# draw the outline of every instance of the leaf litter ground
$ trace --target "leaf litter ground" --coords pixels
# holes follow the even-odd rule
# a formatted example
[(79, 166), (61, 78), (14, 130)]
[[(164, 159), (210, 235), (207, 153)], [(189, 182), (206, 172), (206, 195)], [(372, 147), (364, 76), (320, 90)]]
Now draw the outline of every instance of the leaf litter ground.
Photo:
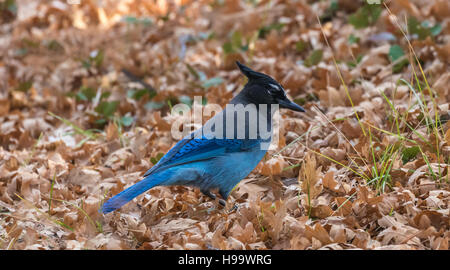
[[(370, 6), (359, 2), (342, 0), (311, 3), (304, 1), (156, 1), (104, 1), (102, 5), (82, 0), (80, 5), (69, 5), (63, 1), (15, 1), (1, 3), (0, 75), (0, 248), (5, 249), (449, 249), (449, 181), (450, 125), (449, 118), (450, 6), (447, 1), (386, 1), (386, 5)], [(270, 151), (254, 171), (235, 188), (227, 203), (240, 206), (230, 214), (192, 187), (155, 187), (112, 214), (102, 215), (97, 211), (104, 200), (139, 181), (143, 173), (176, 143), (169, 130), (177, 118), (169, 115), (170, 108), (180, 102), (193, 106), (193, 96), (203, 96), (202, 104), (226, 104), (246, 82), (233, 64), (237, 60), (248, 62), (255, 69), (270, 74), (284, 85), (290, 97), (307, 109), (307, 114), (283, 111), (278, 148)]]

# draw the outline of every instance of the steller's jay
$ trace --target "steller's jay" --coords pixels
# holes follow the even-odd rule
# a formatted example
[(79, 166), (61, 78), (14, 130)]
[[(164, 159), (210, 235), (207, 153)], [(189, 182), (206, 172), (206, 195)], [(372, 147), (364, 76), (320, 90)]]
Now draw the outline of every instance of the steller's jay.
[[(116, 210), (137, 196), (153, 187), (160, 185), (186, 185), (198, 187), (202, 193), (213, 199), (217, 196), (210, 191), (217, 189), (222, 198), (218, 202), (225, 207), (225, 201), (234, 187), (254, 169), (264, 156), (272, 138), (272, 117), (275, 110), (279, 107), (301, 112), (305, 111), (302, 107), (288, 99), (282, 86), (276, 80), (265, 74), (255, 71), (236, 61), (238, 67), (248, 80), (242, 91), (232, 99), (225, 109), (206, 122), (204, 126), (185, 137), (173, 147), (151, 168), (144, 175), (144, 179), (108, 200), (101, 209), (104, 214)], [(256, 118), (251, 119), (251, 108), (255, 108)], [(244, 108), (244, 116), (239, 117), (239, 109), (232, 108)]]

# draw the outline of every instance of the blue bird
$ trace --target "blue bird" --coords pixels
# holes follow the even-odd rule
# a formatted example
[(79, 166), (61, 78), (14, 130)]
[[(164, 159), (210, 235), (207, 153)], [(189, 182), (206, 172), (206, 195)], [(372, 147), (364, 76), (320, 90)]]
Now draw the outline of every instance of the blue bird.
[(288, 99), (281, 84), (266, 74), (254, 71), (239, 62), (235, 62), (248, 81), (242, 91), (232, 99), (225, 109), (207, 121), (203, 127), (193, 132), (181, 140), (173, 147), (151, 168), (145, 173), (141, 181), (121, 192), (104, 203), (101, 209), (102, 213), (108, 213), (117, 209), (139, 195), (156, 186), (183, 185), (198, 187), (203, 194), (215, 200), (216, 195), (211, 192), (217, 188), (222, 198), (218, 202), (225, 207), (225, 201), (234, 187), (254, 169), (264, 156), (272, 138), (272, 116), (276, 109), (285, 108), (301, 112), (305, 111), (302, 107)]

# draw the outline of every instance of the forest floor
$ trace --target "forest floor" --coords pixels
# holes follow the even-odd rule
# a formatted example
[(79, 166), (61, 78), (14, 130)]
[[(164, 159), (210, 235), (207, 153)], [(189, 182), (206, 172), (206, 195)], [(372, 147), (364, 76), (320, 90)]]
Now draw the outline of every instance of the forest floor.
[[(0, 249), (448, 249), (449, 245), (450, 80), (450, 3), (446, 0), (386, 1), (382, 4), (350, 0), (312, 1), (275, 0), (271, 1), (186, 1), (112, 1), (79, 0), (80, 4), (69, 4), (77, 1), (5, 0), (0, 3)], [(238, 210), (229, 212), (194, 188), (181, 186), (153, 188), (115, 212), (104, 215), (97, 211), (105, 200), (137, 182), (177, 141), (172, 137), (171, 126), (178, 119), (170, 114), (171, 108), (181, 102), (193, 108), (215, 104), (224, 106), (247, 82), (235, 65), (236, 59), (277, 79), (287, 91), (289, 97), (307, 110), (305, 114), (282, 109), (279, 140), (250, 175), (236, 186), (228, 200), (228, 208), (237, 203)], [(201, 102), (193, 102), (195, 96), (203, 97)]]

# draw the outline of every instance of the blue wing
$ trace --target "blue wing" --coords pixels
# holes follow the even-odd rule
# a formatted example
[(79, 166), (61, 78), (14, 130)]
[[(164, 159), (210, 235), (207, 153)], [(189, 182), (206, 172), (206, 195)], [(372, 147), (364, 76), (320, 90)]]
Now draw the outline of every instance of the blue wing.
[(184, 139), (178, 142), (174, 147), (170, 149), (168, 153), (161, 158), (157, 164), (147, 171), (144, 175), (145, 177), (157, 171), (178, 165), (214, 158), (225, 154), (249, 149), (260, 141), (254, 140), (226, 139), (207, 139), (203, 137), (200, 139)]

